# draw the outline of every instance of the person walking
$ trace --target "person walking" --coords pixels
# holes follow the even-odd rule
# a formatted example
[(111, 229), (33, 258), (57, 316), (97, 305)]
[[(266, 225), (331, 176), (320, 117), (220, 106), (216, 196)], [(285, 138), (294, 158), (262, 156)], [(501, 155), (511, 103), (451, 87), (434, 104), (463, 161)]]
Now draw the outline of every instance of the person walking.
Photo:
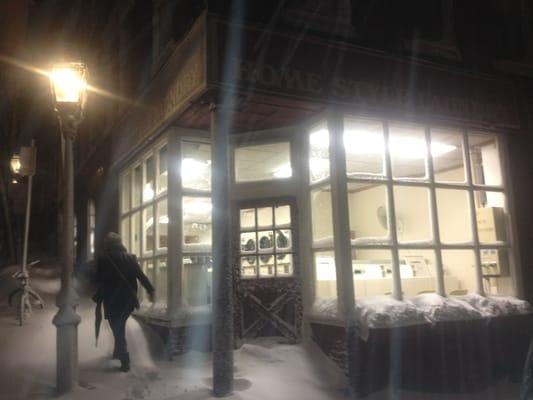
[(153, 301), (154, 293), (154, 288), (147, 277), (143, 272), (137, 261), (136, 256), (128, 253), (121, 241), (121, 237), (117, 233), (109, 232), (104, 240), (103, 252), (97, 259), (95, 282), (97, 286), (97, 292), (93, 298), (97, 303), (97, 308), (103, 303), (105, 319), (109, 322), (114, 338), (114, 345), (113, 358), (121, 361), (120, 371), (127, 372), (130, 368), (130, 357), (127, 349), (126, 334), (126, 322), (133, 310), (139, 308), (139, 301), (137, 295), (137, 280), (141, 283), (148, 293), (151, 302)]

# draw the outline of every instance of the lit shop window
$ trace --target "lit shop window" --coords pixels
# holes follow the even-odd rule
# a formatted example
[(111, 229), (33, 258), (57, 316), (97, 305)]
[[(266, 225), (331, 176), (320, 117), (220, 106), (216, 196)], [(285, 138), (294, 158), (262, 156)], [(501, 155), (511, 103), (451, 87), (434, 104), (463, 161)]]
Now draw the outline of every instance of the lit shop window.
[(194, 306), (210, 304), (211, 302), (212, 280), (212, 259), (210, 255), (200, 255), (191, 255), (183, 257), (184, 277), (184, 294), (188, 305)]
[(330, 173), (329, 156), (329, 132), (325, 125), (320, 125), (311, 131), (309, 138), (309, 160), (310, 182), (314, 183), (329, 177)]
[(281, 142), (279, 143), (271, 143), (251, 146), (239, 147), (235, 149), (235, 174), (236, 182), (249, 182), (291, 178), (293, 173), (291, 165), (290, 146), (290, 142)]
[[(150, 148), (129, 166), (123, 170), (120, 176), (120, 231), (123, 243), (130, 252), (136, 255), (140, 264), (152, 283), (156, 288), (156, 301), (159, 305), (166, 306), (167, 290), (167, 260), (166, 256), (168, 249), (168, 226), (169, 222), (167, 193), (168, 189), (168, 160), (167, 145), (160, 142)], [(143, 294), (144, 303), (147, 304), (147, 296)]]
[(87, 216), (88, 220), (87, 229), (88, 247), (87, 245), (88, 251), (88, 259), (91, 260), (94, 258), (95, 250), (95, 236), (96, 216), (96, 212), (94, 200), (88, 200)]
[[(499, 294), (512, 295), (512, 280), (509, 267), (512, 250), (508, 232), (509, 220), (501, 162), (501, 151), (498, 136), (481, 132), (470, 133), (464, 131), (427, 126), (348, 118), (344, 122), (343, 140), (346, 163), (346, 175), (342, 177), (342, 184), (346, 183), (349, 229), (345, 234), (350, 237), (355, 299), (393, 294), (393, 287), (401, 287), (401, 296), (409, 297), (430, 293), (458, 296), (479, 291), (493, 295)], [(316, 297), (321, 298), (332, 298), (335, 279), (333, 224), (331, 213), (331, 188), (325, 166), (330, 162), (326, 144), (329, 140), (328, 130), (310, 130), (310, 168), (320, 153), (326, 162), (321, 175), (310, 171), (311, 184), (310, 188), (313, 246), (316, 274)], [(321, 146), (324, 152), (319, 153), (316, 149)]]
[(205, 191), (209, 191), (211, 187), (211, 146), (208, 144), (183, 141), (182, 144), (182, 156), (181, 167), (182, 185), (184, 189), (193, 189)]
[(199, 247), (210, 248), (211, 244), (212, 228), (212, 208), (211, 199), (206, 197), (194, 197), (184, 196), (182, 204), (183, 216), (183, 243), (190, 248)]
[(240, 262), (241, 278), (271, 278), (289, 276), (293, 276), (293, 259), (294, 255), (293, 234), (291, 219), (291, 209), (289, 205), (281, 205), (253, 208), (240, 209)]

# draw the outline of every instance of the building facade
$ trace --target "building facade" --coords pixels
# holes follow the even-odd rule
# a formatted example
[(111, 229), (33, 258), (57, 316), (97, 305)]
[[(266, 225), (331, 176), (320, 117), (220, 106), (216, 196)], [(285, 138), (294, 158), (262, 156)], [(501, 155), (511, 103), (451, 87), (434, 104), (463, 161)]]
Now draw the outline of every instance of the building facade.
[[(216, 244), (227, 246), (232, 271), (234, 332), (238, 342), (254, 336), (282, 336), (292, 343), (310, 336), (345, 369), (360, 392), (370, 391), (387, 383), (432, 381), (422, 373), (432, 361), (399, 357), (401, 376), (378, 377), (372, 373), (390, 363), (393, 337), (405, 349), (436, 349), (441, 339), (455, 345), (454, 332), (464, 332), (462, 345), (475, 345), (482, 328), (478, 303), (496, 298), (530, 299), (529, 198), (532, 99), (529, 93), (533, 68), (527, 51), (530, 40), (526, 1), (517, 9), (497, 2), (481, 8), (487, 16), (467, 27), (469, 7), (443, 0), (437, 13), (426, 8), (410, 14), (411, 1), (396, 11), (408, 22), (395, 22), (390, 10), (373, 11), (365, 2), (333, 2), (329, 7), (304, 1), (253, 7), (238, 3), (131, 1), (109, 12), (109, 21), (120, 27), (98, 59), (113, 54), (98, 82), (109, 82), (121, 95), (88, 109), (87, 138), (81, 138), (79, 175), (87, 184), (78, 185), (78, 229), (88, 249), (77, 254), (91, 258), (107, 230), (119, 230), (129, 251), (135, 254), (157, 290), (153, 304), (144, 296), (136, 317), (156, 327), (167, 341), (171, 354), (192, 347), (209, 348), (213, 281), (213, 249)], [(222, 173), (229, 178), (230, 232), (213, 231), (213, 180)], [(445, 314), (438, 329), (429, 324), (439, 299), (457, 299), (464, 306), (455, 319)], [(463, 372), (449, 380), (459, 387), (472, 377), (477, 383), (494, 377), (488, 369), (480, 379), (474, 369), (487, 360), (473, 356)], [(520, 327), (524, 333), (517, 342), (517, 352), (526, 338), (527, 316), (516, 315), (504, 324), (491, 317), (493, 332)], [(472, 48), (483, 41), (492, 22), (512, 49), (499, 42), (473, 56)], [(390, 322), (361, 334), (368, 309)], [(229, 158), (229, 168), (222, 172), (212, 168), (213, 153), (224, 152)], [(228, 147), (216, 148), (212, 139), (220, 128), (230, 132)], [(499, 365), (511, 366), (521, 361), (492, 355)], [(452, 355), (446, 361), (440, 354), (433, 359), (450, 366), (462, 363)], [(101, 116), (108, 116), (100, 137), (93, 132)], [(483, 335), (483, 345), (497, 344), (501, 337)], [(384, 25), (384, 32), (375, 32), (375, 23)], [(494, 20), (503, 6), (502, 18)], [(517, 21), (521, 30), (511, 29)]]

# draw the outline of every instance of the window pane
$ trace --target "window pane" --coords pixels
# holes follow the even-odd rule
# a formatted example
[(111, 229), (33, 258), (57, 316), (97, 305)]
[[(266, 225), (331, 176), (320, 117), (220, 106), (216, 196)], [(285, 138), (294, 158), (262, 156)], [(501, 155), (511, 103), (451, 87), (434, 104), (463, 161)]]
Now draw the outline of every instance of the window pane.
[(437, 292), (435, 254), (434, 250), (399, 250), (400, 266), (400, 274), (402, 282), (402, 290), (405, 296), (412, 297), (421, 294)]
[(157, 192), (158, 194), (166, 191), (168, 183), (168, 154), (167, 147), (165, 144), (159, 151), (159, 173), (157, 185)]
[(163, 305), (167, 306), (167, 277), (168, 273), (167, 266), (167, 261), (166, 257), (158, 258), (157, 265), (157, 278), (155, 287), (156, 291), (156, 302)]
[(266, 252), (273, 252), (274, 246), (274, 238), (273, 231), (259, 231), (258, 234), (258, 244), (259, 252), (263, 253)]
[(463, 295), (468, 293), (472, 293), (476, 291), (476, 273), (474, 252), (471, 250), (442, 250), (442, 258), (445, 281), (446, 292), (450, 295)]
[(130, 246), (130, 217), (127, 217), (122, 219), (121, 224), (120, 234), (121, 236), (123, 245), (125, 246), (128, 251), (130, 251), (131, 247)]
[[(145, 274), (147, 276), (151, 283), (155, 284), (155, 280), (154, 265), (152, 260), (142, 261), (142, 267)], [(142, 285), (140, 285), (141, 287), (140, 289), (141, 293), (142, 303), (150, 304), (148, 295), (146, 291)]]
[(462, 134), (458, 132), (441, 129), (431, 129), (431, 150), (433, 161), (434, 173), (435, 181), (440, 182), (465, 182), (465, 172), (463, 156), (463, 141)]
[(210, 190), (211, 184), (211, 146), (205, 143), (183, 142), (182, 145), (182, 159), (181, 166), (182, 184), (184, 188), (203, 190)]
[(285, 229), (281, 230), (276, 230), (276, 250), (277, 252), (288, 251), (292, 249), (292, 233), (290, 229)]
[(504, 207), (504, 197), (503, 193), (495, 192), (476, 191), (475, 194), (477, 207), (476, 212), (478, 232), (480, 243), (490, 243), (503, 241), (507, 241), (506, 222), (506, 215)]
[(356, 249), (352, 249), (352, 268), (354, 276), (354, 285), (355, 297), (359, 299), (378, 296), (391, 295), (393, 287), (392, 270), (392, 259), (390, 250)]
[(154, 158), (155, 157), (151, 156), (146, 159), (145, 164), (145, 170), (143, 192), (143, 202), (151, 201), (154, 197), (155, 191), (155, 163)]
[(131, 226), (132, 237), (131, 238), (131, 252), (139, 257), (141, 254), (140, 242), (141, 218), (141, 212), (137, 212), (132, 215)]
[(259, 258), (259, 276), (262, 277), (273, 277), (275, 276), (275, 272), (274, 268), (275, 266), (275, 262), (274, 255), (260, 255)]
[(275, 218), (276, 226), (280, 226), (289, 225), (291, 224), (291, 212), (290, 207), (289, 205), (286, 205), (282, 206), (277, 206), (274, 208), (275, 212)]
[(289, 276), (293, 274), (293, 258), (292, 254), (278, 254), (276, 257), (276, 268), (277, 276)]
[(385, 185), (381, 185), (354, 183), (348, 183), (348, 198), (350, 229), (350, 235), (352, 239), (376, 237), (388, 237), (387, 207), (387, 191)]
[(135, 207), (134, 208), (139, 206), (141, 202), (142, 184), (142, 167), (143, 166), (140, 165), (136, 166), (133, 172), (133, 188), (132, 207)]
[(130, 207), (131, 187), (131, 172), (130, 174), (129, 172), (122, 175), (121, 184), (121, 213), (123, 213), (129, 211)]
[(440, 238), (442, 242), (469, 242), (472, 240), (471, 225), (471, 216), (469, 202), (468, 191), (464, 190), (440, 189), (436, 189), (436, 194), (438, 214)]
[(309, 158), (310, 179), (311, 183), (321, 180), (330, 176), (329, 153), (329, 132), (325, 125), (321, 125), (310, 132), (310, 140), (309, 147), (310, 151)]
[(292, 172), (290, 152), (290, 142), (282, 142), (280, 143), (273, 143), (260, 145), (241, 147), (235, 148), (235, 174), (237, 182), (244, 182), (259, 181), (277, 179), (284, 179), (292, 177)]
[(168, 208), (167, 200), (166, 198), (157, 203), (157, 210), (158, 232), (158, 240), (157, 247), (160, 251), (162, 249), (166, 250), (168, 246), (168, 228), (169, 220), (167, 208)]
[(187, 256), (183, 258), (184, 270), (184, 294), (188, 304), (192, 306), (211, 304), (212, 271), (212, 260), (211, 256), (205, 255), (200, 256)]
[(414, 178), (421, 179), (426, 178), (426, 158), (427, 148), (425, 140), (425, 134), (423, 126), (407, 125), (403, 125), (391, 124), (389, 131), (389, 149), (391, 158), (393, 178)]
[(394, 193), (397, 231), (399, 241), (402, 242), (422, 240), (430, 240), (432, 237), (432, 229), (430, 221), (429, 198), (429, 190), (425, 188), (406, 186), (394, 186)]
[(240, 225), (241, 229), (255, 228), (255, 209), (251, 208), (253, 209), (244, 209), (240, 210)]
[(153, 209), (151, 206), (143, 209), (143, 255), (149, 253), (153, 252), (154, 248), (154, 226)]
[(249, 232), (245, 233), (241, 233), (241, 253), (256, 253), (257, 251), (256, 237), (256, 233), (254, 232)]
[(478, 184), (497, 186), (502, 185), (502, 176), (500, 159), (498, 150), (497, 139), (494, 135), (468, 135), (472, 168), (472, 177), (473, 183)]
[(346, 119), (344, 129), (344, 145), (346, 153), (346, 169), (348, 174), (363, 174), (384, 175), (384, 149), (383, 126), (381, 121)]
[(322, 240), (330, 240), (333, 244), (333, 231), (332, 214), (331, 191), (329, 186), (319, 188), (311, 190), (312, 229), (313, 237), (313, 241)]
[(255, 256), (249, 256), (245, 257), (241, 257), (241, 273), (242, 277), (255, 278), (257, 275), (257, 257)]
[(508, 295), (513, 296), (514, 294), (513, 284), (509, 268), (509, 254), (507, 249), (480, 249), (480, 255), (485, 293), (491, 295)]
[(335, 260), (333, 251), (326, 251), (322, 252), (314, 252), (314, 258), (316, 282), (316, 297), (323, 299), (336, 299), (337, 297), (336, 277)]
[(192, 245), (211, 245), (212, 226), (211, 217), (212, 207), (210, 198), (200, 197), (183, 197), (183, 221), (184, 243)]
[(265, 207), (263, 208), (259, 208), (257, 209), (258, 219), (258, 226), (261, 227), (269, 227), (273, 226), (273, 217), (272, 208), (270, 207)]

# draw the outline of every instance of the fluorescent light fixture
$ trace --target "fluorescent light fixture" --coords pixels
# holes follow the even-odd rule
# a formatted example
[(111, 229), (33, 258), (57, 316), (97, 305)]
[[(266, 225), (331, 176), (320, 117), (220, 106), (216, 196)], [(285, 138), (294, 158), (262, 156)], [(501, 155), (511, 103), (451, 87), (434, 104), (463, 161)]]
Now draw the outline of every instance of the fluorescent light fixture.
[[(346, 130), (344, 134), (344, 146), (347, 153), (363, 155), (366, 154), (383, 154), (384, 150), (384, 136), (380, 133)], [(391, 135), (389, 144), (391, 155), (396, 158), (411, 159), (417, 159), (424, 158), (426, 154), (427, 148), (425, 140), (412, 137), (403, 137)], [(327, 129), (320, 129), (310, 134), (310, 141), (311, 147), (325, 149), (329, 147), (329, 134)], [(431, 142), (431, 154), (435, 157), (437, 157), (457, 149), (457, 146), (436, 142)]]
[(169, 222), (169, 220), (168, 215), (161, 215), (158, 220), (160, 224), (168, 224)]
[(274, 177), (279, 178), (288, 178), (292, 177), (292, 169), (289, 163), (280, 166), (276, 169), (274, 170), (273, 175)]

